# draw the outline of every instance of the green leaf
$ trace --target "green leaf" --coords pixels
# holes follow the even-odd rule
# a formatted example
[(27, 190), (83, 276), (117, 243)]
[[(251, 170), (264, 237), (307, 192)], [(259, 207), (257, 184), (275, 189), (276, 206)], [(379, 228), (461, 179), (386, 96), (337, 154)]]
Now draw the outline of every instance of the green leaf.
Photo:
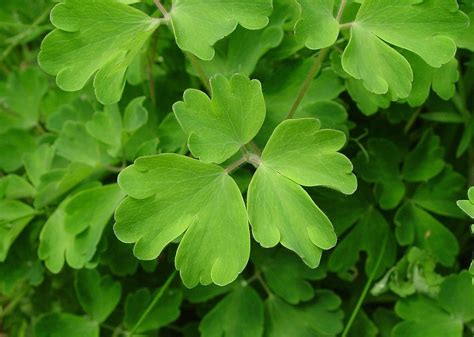
[(5, 261), (9, 250), (14, 241), (27, 225), (33, 218), (35, 214), (35, 210), (20, 201), (12, 200), (0, 200), (0, 262)]
[(457, 2), (452, 0), (442, 1), (432, 0), (420, 2), (416, 2), (409, 0), (376, 0), (362, 3), (355, 19), (351, 24), (351, 34), (349, 44), (344, 52), (342, 62), (345, 71), (357, 79), (362, 79), (366, 88), (371, 91), (378, 94), (384, 94), (388, 92), (393, 100), (407, 97), (410, 93), (413, 76), (410, 66), (406, 59), (386, 43), (411, 51), (419, 56), (432, 67), (438, 68), (452, 59), (456, 51), (456, 45), (450, 36), (455, 32), (461, 31), (467, 27), (468, 19), (465, 14), (457, 10)]
[(375, 183), (375, 194), (382, 209), (393, 209), (400, 203), (405, 193), (405, 186), (402, 180), (399, 166), (402, 160), (402, 155), (396, 145), (386, 139), (378, 138), (369, 139), (367, 148), (369, 157), (367, 160), (363, 152), (359, 152), (355, 158), (354, 163), (357, 172), (362, 178), (368, 182)]
[(60, 205), (47, 221), (41, 232), (38, 254), (40, 259), (44, 260), (47, 267), (52, 273), (58, 273), (62, 268), (66, 259), (69, 266), (76, 269), (82, 268), (90, 262), (94, 255), (104, 229), (118, 204), (123, 198), (123, 194), (117, 185), (113, 184), (86, 189), (66, 199)]
[(193, 89), (186, 90), (183, 97), (184, 101), (173, 104), (173, 110), (180, 124), (187, 135), (189, 148), (193, 155), (205, 162), (221, 163), (232, 156), (244, 145), (253, 139), (261, 127), (265, 118), (265, 103), (261, 89), (260, 81), (248, 79), (245, 75), (235, 74), (229, 80), (219, 74), (211, 80), (212, 100), (203, 92)]
[(57, 76), (56, 81), (60, 88), (67, 91), (76, 91), (82, 89), (90, 78), (94, 76), (94, 86), (97, 97), (101, 103), (106, 104), (116, 103), (120, 100), (125, 83), (127, 69), (150, 36), (158, 26), (160, 21), (152, 18), (140, 11), (115, 0), (67, 0), (55, 6), (51, 13), (51, 20), (56, 29), (44, 38), (38, 59), (40, 65), (47, 73)]
[(25, 70), (12, 73), (7, 79), (6, 83), (0, 83), (0, 133), (1, 133), (13, 128), (28, 129), (36, 125), (39, 118), (39, 111), (40, 103), (48, 87), (47, 82), (44, 78), (44, 74), (40, 72), (38, 68), (29, 68)]
[(457, 206), (463, 211), (472, 219), (474, 219), (474, 186), (469, 188), (468, 193), (468, 200), (458, 200), (457, 202)]
[(183, 50), (191, 52), (203, 60), (211, 60), (214, 56), (215, 52), (213, 46), (216, 42), (233, 32), (239, 23), (243, 28), (254, 30), (264, 28), (269, 22), (268, 16), (272, 13), (272, 0), (243, 0), (236, 2), (229, 0), (220, 0), (216, 1), (206, 0), (175, 0), (170, 14), (172, 26), (178, 46)]
[(315, 294), (315, 290), (310, 281), (325, 278), (325, 271), (321, 266), (316, 269), (310, 269), (294, 255), (289, 253), (287, 250), (281, 249), (274, 251), (266, 249), (267, 250), (257, 250), (252, 259), (259, 267), (269, 288), (277, 295), (291, 304), (297, 304), (301, 301), (307, 301), (312, 299)]
[(22, 157), (28, 153), (34, 151), (36, 144), (36, 139), (29, 133), (25, 131), (17, 129), (12, 129), (0, 135), (0, 153), (2, 154), (0, 157), (0, 170), (4, 170), (6, 172), (12, 172), (18, 170), (22, 165)]
[[(135, 333), (140, 333), (161, 328), (176, 320), (180, 314), (180, 307), (182, 300), (182, 293), (176, 289), (166, 289), (163, 295), (152, 308), (149, 313), (139, 326)], [(151, 294), (149, 290), (145, 288), (142, 288), (137, 291), (128, 295), (125, 304), (124, 326), (128, 329), (132, 329), (138, 321), (152, 301), (155, 294)], [(155, 291), (158, 292), (159, 288)]]
[(0, 178), (0, 199), (17, 199), (30, 198), (34, 197), (36, 191), (28, 182), (27, 180), (17, 175), (11, 174)]
[(241, 286), (229, 294), (223, 299), (210, 311), (204, 317), (201, 322), (199, 328), (202, 337), (219, 337), (223, 336), (246, 337), (258, 337), (262, 336), (263, 331), (264, 309), (263, 302), (257, 292), (249, 286)]
[(169, 113), (163, 120), (159, 126), (157, 132), (160, 137), (160, 149), (164, 152), (177, 152), (182, 154), (187, 151), (187, 138), (186, 134), (182, 130), (182, 129), (173, 113)]
[[(122, 120), (120, 112), (117, 106), (111, 105), (113, 106), (106, 106), (103, 111), (99, 111), (94, 114), (91, 120), (84, 124), (88, 133), (101, 143), (106, 144), (108, 148), (108, 152), (111, 156), (115, 156), (120, 151), (122, 140)], [(98, 161), (100, 161), (100, 149), (96, 152), (99, 152)], [(81, 137), (80, 139), (85, 141), (86, 137)], [(92, 147), (92, 140), (91, 145)]]
[(77, 271), (74, 284), (77, 297), (82, 307), (93, 320), (99, 323), (105, 321), (119, 303), (121, 295), (121, 284), (115, 281), (109, 276), (101, 277), (97, 270), (82, 269), (82, 270)]
[(432, 129), (428, 129), (422, 136), (422, 137), (414, 149), (407, 154), (402, 170), (403, 178), (408, 181), (412, 182), (423, 181), (427, 181), (440, 173), (443, 169), (445, 165), (443, 158), (444, 151), (440, 144), (440, 138), (434, 133)]
[(342, 323), (343, 313), (339, 308), (341, 301), (338, 296), (331, 292), (326, 290), (317, 290), (315, 301), (298, 307), (292, 306), (275, 296), (271, 297), (265, 302), (266, 314), (266, 324), (265, 336), (272, 337), (286, 337), (290, 336), (307, 337), (321, 336), (334, 337), (341, 332), (343, 327)]
[(129, 196), (118, 208), (115, 215), (115, 231), (118, 238), (125, 243), (135, 243), (134, 253), (139, 259), (149, 260), (157, 258), (166, 246), (183, 234), (176, 256), (176, 265), (186, 286), (193, 287), (199, 283), (225, 285), (232, 282), (247, 264), (250, 250), (247, 215), (241, 194), (234, 180), (228, 176), (222, 168), (213, 164), (206, 164), (190, 158), (173, 154), (163, 154), (137, 159), (133, 165), (125, 169), (119, 176), (119, 183)]
[(346, 138), (342, 132), (334, 130), (320, 130), (321, 125), (319, 121), (312, 118), (306, 119), (297, 119), (284, 121), (275, 129), (262, 154), (262, 164), (289, 178), (300, 185), (307, 186), (325, 186), (339, 191), (345, 194), (352, 194), (356, 190), (357, 184), (356, 178), (352, 171), (352, 165), (349, 159), (339, 152), (345, 144)]
[(90, 321), (86, 318), (66, 313), (52, 313), (40, 317), (34, 327), (35, 336), (40, 337), (62, 337), (66, 336), (71, 337), (99, 337), (99, 326), (97, 322)]
[(41, 176), (49, 171), (51, 168), (55, 153), (54, 147), (47, 144), (42, 144), (33, 151), (34, 152), (26, 153), (23, 157), (23, 164), (25, 168), (26, 173), (29, 179), (33, 184), (33, 185), (38, 187), (40, 184)]
[(447, 166), (442, 173), (431, 179), (426, 183), (419, 185), (416, 189), (411, 199), (417, 205), (433, 213), (445, 216), (455, 217), (458, 218), (462, 216), (461, 212), (454, 203), (461, 195), (465, 185), (465, 180), (463, 176), (455, 171), (449, 166)]
[(375, 272), (375, 277), (382, 275), (384, 271), (392, 266), (395, 261), (396, 251), (395, 239), (387, 222), (383, 216), (377, 209), (369, 208), (347, 235), (343, 237), (341, 241), (332, 253), (329, 260), (328, 266), (330, 271), (337, 272), (342, 279), (352, 279), (351, 271), (355, 268), (361, 252), (365, 252), (368, 255), (364, 266), (365, 274), (369, 275), (373, 272), (380, 254), (384, 254), (378, 268)]
[(368, 116), (375, 114), (380, 108), (387, 109), (390, 105), (390, 98), (386, 95), (379, 95), (367, 90), (364, 86), (362, 81), (354, 78), (347, 78), (346, 81), (346, 85), (348, 92), (352, 99), (356, 102), (357, 106), (362, 113)]
[(455, 258), (459, 251), (459, 245), (454, 234), (441, 223), (425, 211), (412, 203), (408, 202), (398, 209), (394, 219), (397, 225), (396, 234), (398, 242), (402, 245), (407, 245), (415, 242), (418, 246), (427, 250), (433, 254), (440, 262), (443, 266), (450, 266), (454, 263)]
[(124, 130), (128, 132), (134, 132), (146, 123), (148, 119), (148, 112), (144, 106), (143, 108), (143, 104), (147, 97), (138, 97), (132, 100), (127, 106), (125, 110), (123, 118), (123, 122)]
[(459, 337), (463, 336), (463, 323), (467, 323), (474, 318), (474, 308), (471, 303), (474, 303), (474, 285), (472, 284), (471, 277), (468, 272), (464, 271), (457, 275), (452, 275), (446, 278), (442, 285), (439, 295), (439, 303), (433, 300), (422, 296), (412, 297), (406, 300), (398, 301), (395, 307), (396, 314), (405, 320), (396, 325), (392, 334), (393, 337), (422, 337), (426, 336), (441, 337), (449, 336), (455, 337)]
[(334, 44), (339, 34), (339, 24), (333, 14), (334, 6), (334, 0), (318, 0), (314, 1), (306, 0), (297, 0), (297, 2), (300, 6), (301, 13), (301, 17), (295, 26), (295, 34), (298, 39), (303, 40), (307, 48), (316, 50), (328, 47)]

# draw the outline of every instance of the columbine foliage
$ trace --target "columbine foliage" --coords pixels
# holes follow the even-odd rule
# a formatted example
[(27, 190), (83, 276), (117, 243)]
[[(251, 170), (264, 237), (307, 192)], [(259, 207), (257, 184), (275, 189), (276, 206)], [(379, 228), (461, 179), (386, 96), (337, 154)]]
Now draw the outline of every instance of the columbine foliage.
[(463, 337), (470, 333), (474, 320), (474, 270), (468, 238), (474, 212), (474, 131), (473, 96), (474, 6), (467, 0), (69, 0), (51, 1), (2, 0), (0, 15), (0, 316), (0, 335), (35, 337), (199, 336), (208, 337), (360, 337)]

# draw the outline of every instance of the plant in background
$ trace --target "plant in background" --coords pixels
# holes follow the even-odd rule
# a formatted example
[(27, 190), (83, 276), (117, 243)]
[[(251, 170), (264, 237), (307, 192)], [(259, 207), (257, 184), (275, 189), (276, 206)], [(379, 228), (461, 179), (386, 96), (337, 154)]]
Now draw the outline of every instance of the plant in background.
[(474, 184), (473, 72), (474, 56), (473, 5), (467, 1), (443, 0), (311, 0), (171, 0), (63, 0), (58, 3), (4, 0), (0, 6), (0, 316), (0, 335), (43, 337), (117, 336), (289, 337), (332, 336), (377, 337), (465, 337), (474, 327), (474, 287), (468, 222), (461, 209), (472, 218), (473, 187), (464, 201), (465, 189)]

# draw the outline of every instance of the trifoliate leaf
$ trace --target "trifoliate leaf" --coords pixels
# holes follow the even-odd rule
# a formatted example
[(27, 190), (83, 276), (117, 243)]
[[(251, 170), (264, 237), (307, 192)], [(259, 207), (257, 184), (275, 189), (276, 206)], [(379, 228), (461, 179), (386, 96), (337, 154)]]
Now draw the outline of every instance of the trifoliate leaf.
[(69, 266), (78, 269), (83, 268), (93, 258), (104, 229), (112, 215), (115, 208), (124, 196), (119, 187), (115, 185), (110, 185), (95, 187), (81, 191), (62, 202), (56, 210), (50, 217), (41, 231), (38, 255), (43, 260), (50, 271), (57, 274), (62, 268), (66, 259)]
[(368, 141), (367, 147), (369, 158), (367, 159), (363, 153), (360, 151), (354, 161), (357, 172), (365, 181), (375, 183), (375, 192), (379, 203), (382, 209), (391, 209), (396, 207), (402, 199), (405, 193), (405, 186), (403, 183), (399, 166), (402, 160), (402, 156), (398, 148), (390, 140), (379, 138), (373, 138)]
[(297, 38), (304, 41), (307, 48), (312, 49), (320, 49), (328, 47), (334, 44), (339, 34), (339, 24), (333, 14), (334, 6), (334, 0), (319, 0), (315, 1), (303, 0), (297, 0), (297, 2), (301, 8), (301, 17), (295, 27), (295, 34)]
[(109, 276), (101, 277), (97, 270), (82, 269), (76, 272), (76, 276), (74, 284), (77, 297), (82, 307), (93, 320), (99, 323), (105, 321), (119, 303), (121, 295), (121, 284), (115, 281)]
[(457, 203), (458, 207), (462, 210), (472, 219), (474, 219), (474, 187), (470, 187), (468, 191), (468, 200), (461, 200), (457, 201)]
[(249, 257), (250, 247), (249, 232), (245, 207), (241, 194), (236, 184), (221, 167), (211, 164), (206, 164), (190, 158), (173, 154), (164, 154), (136, 159), (135, 164), (125, 169), (119, 176), (119, 185), (130, 195), (118, 208), (115, 215), (115, 231), (118, 238), (125, 243), (135, 243), (134, 253), (138, 258), (146, 260), (155, 259), (169, 243), (176, 239), (184, 233), (176, 255), (176, 268), (180, 271), (184, 284), (188, 287), (194, 287), (199, 283), (225, 285), (233, 281), (246, 265)]
[[(149, 313), (139, 326), (136, 332), (139, 333), (158, 329), (176, 320), (180, 314), (180, 307), (182, 300), (182, 294), (179, 290), (171, 288), (166, 290), (161, 298), (158, 300)], [(152, 301), (155, 295), (150, 293), (149, 289), (143, 288), (135, 292), (128, 295), (125, 304), (124, 326), (128, 329), (132, 329), (138, 321)], [(156, 292), (160, 290), (161, 289), (157, 289)]]
[(74, 315), (66, 313), (52, 313), (40, 317), (34, 327), (35, 336), (40, 337), (66, 337), (64, 336), (73, 337), (99, 337), (99, 326), (97, 322), (91, 321), (84, 317)]
[(409, 62), (413, 71), (414, 80), (411, 92), (406, 101), (413, 107), (420, 106), (425, 102), (429, 95), (431, 87), (441, 98), (446, 100), (452, 97), (455, 92), (455, 84), (459, 78), (458, 67), (458, 63), (456, 59), (452, 59), (447, 63), (438, 68), (431, 67), (421, 58), (416, 54), (407, 52), (403, 54)]
[(468, 272), (462, 272), (458, 275), (452, 275), (445, 279), (441, 287), (439, 295), (439, 302), (429, 298), (421, 296), (412, 297), (397, 302), (395, 309), (397, 315), (401, 317), (404, 321), (396, 325), (392, 334), (393, 337), (422, 337), (426, 336), (441, 337), (449, 336), (455, 337), (459, 337), (463, 336), (463, 324), (471, 321), (474, 317), (474, 285), (472, 284), (471, 277)]
[(464, 188), (465, 180), (462, 175), (456, 172), (449, 166), (447, 166), (442, 173), (431, 179), (427, 183), (421, 184), (417, 187), (411, 199), (417, 205), (433, 213), (441, 215), (459, 218), (463, 215), (453, 202), (459, 198)]
[(349, 43), (344, 52), (342, 62), (345, 71), (355, 78), (363, 80), (365, 88), (377, 94), (389, 93), (393, 100), (409, 96), (413, 76), (412, 71), (406, 59), (386, 43), (411, 51), (419, 56), (432, 67), (438, 68), (452, 59), (455, 55), (456, 45), (450, 36), (455, 32), (461, 31), (467, 27), (468, 19), (465, 14), (457, 10), (457, 2), (452, 0), (442, 1), (433, 0), (420, 2), (414, 2), (410, 0), (380, 0), (365, 2), (361, 5), (354, 22), (351, 23), (351, 35)]
[(0, 83), (0, 133), (4, 132), (11, 128), (28, 129), (36, 125), (39, 118), (39, 108), (40, 102), (48, 87), (43, 74), (36, 68), (30, 68), (26, 70), (13, 73), (9, 76), (6, 83)]
[(263, 332), (264, 308), (263, 302), (257, 292), (249, 286), (242, 286), (233, 291), (223, 299), (210, 311), (204, 317), (201, 322), (199, 328), (202, 337), (219, 337), (223, 336), (246, 337), (261, 337)]
[(325, 271), (321, 266), (316, 269), (311, 269), (303, 263), (293, 254), (284, 249), (280, 249), (276, 251), (266, 249), (264, 250), (257, 250), (252, 259), (254, 263), (258, 266), (262, 273), (269, 288), (277, 295), (291, 304), (297, 304), (301, 301), (307, 301), (312, 299), (315, 294), (314, 288), (309, 281), (321, 279), (325, 277)]
[(22, 166), (22, 157), (28, 153), (34, 151), (36, 144), (36, 139), (29, 133), (25, 131), (17, 129), (12, 129), (0, 135), (0, 153), (2, 154), (0, 157), (0, 170), (4, 170), (6, 172), (14, 172)]
[(345, 144), (346, 138), (342, 132), (334, 130), (320, 130), (321, 125), (319, 121), (312, 118), (305, 119), (289, 120), (283, 122), (275, 129), (264, 150), (262, 156), (263, 165), (271, 168), (295, 182), (304, 186), (325, 186), (339, 191), (345, 194), (352, 194), (356, 190), (357, 184), (356, 178), (352, 171), (352, 165), (348, 158), (339, 152)]
[(144, 106), (143, 108), (143, 104), (146, 98), (147, 97), (137, 97), (131, 101), (127, 106), (124, 112), (123, 121), (123, 126), (125, 131), (130, 132), (134, 132), (146, 123), (148, 119), (148, 112)]
[(247, 29), (256, 30), (264, 27), (270, 22), (268, 18), (272, 11), (272, 0), (242, 0), (238, 2), (234, 2), (229, 0), (176, 0), (170, 13), (172, 25), (178, 46), (183, 50), (191, 52), (203, 60), (211, 60), (214, 56), (215, 52), (213, 46), (216, 42), (233, 32), (236, 28), (238, 24)]
[(425, 249), (435, 256), (439, 260), (442, 265), (450, 266), (454, 263), (455, 258), (459, 251), (459, 245), (454, 234), (441, 223), (427, 212), (410, 202), (408, 202), (397, 210), (395, 217), (395, 223), (397, 224), (396, 233), (398, 242), (402, 245), (407, 245), (412, 243), (416, 243), (420, 247)]
[(424, 134), (413, 150), (408, 153), (405, 159), (402, 171), (403, 178), (408, 181), (426, 181), (440, 173), (446, 164), (442, 158), (444, 153), (443, 149), (440, 145), (440, 138), (434, 133), (432, 129), (428, 129)]
[(140, 11), (115, 0), (67, 0), (55, 6), (51, 13), (51, 20), (56, 29), (44, 39), (38, 59), (41, 67), (49, 74), (57, 76), (56, 81), (60, 88), (67, 91), (74, 91), (82, 89), (90, 78), (94, 76), (94, 84), (96, 95), (100, 102), (104, 104), (112, 104), (120, 100), (125, 83), (126, 70), (150, 36), (158, 26), (160, 21), (152, 18)]
[(318, 290), (314, 302), (295, 307), (288, 304), (274, 295), (265, 301), (266, 315), (266, 321), (265, 336), (272, 337), (286, 337), (290, 336), (307, 337), (321, 336), (334, 337), (338, 335), (342, 330), (343, 326), (342, 324), (343, 312), (339, 309), (341, 302), (338, 296), (331, 292), (326, 290)]
[(326, 186), (348, 194), (355, 192), (357, 182), (352, 172), (352, 164), (345, 156), (337, 152), (345, 143), (344, 133), (333, 130), (320, 130), (320, 123), (314, 119), (298, 119), (284, 121), (274, 131), (263, 152), (260, 164), (250, 184), (247, 204), (254, 237), (264, 247), (273, 247), (279, 243), (298, 254), (308, 266), (315, 268), (319, 263), (322, 251), (334, 247), (337, 239), (330, 221), (326, 216), (314, 203), (308, 194), (299, 184), (307, 186)]
[[(350, 271), (356, 264), (362, 251), (367, 254), (367, 258), (365, 262), (365, 274), (370, 275), (373, 271), (377, 277), (383, 274), (386, 269), (392, 266), (395, 261), (396, 251), (395, 239), (387, 222), (381, 213), (377, 210), (373, 208), (369, 208), (347, 235), (342, 239), (333, 252), (330, 257), (328, 266), (331, 271), (338, 273), (341, 278), (348, 279), (352, 278)], [(377, 266), (377, 260), (383, 253), (380, 262)], [(373, 270), (377, 267), (377, 270)]]
[(35, 215), (35, 210), (28, 206), (28, 205), (16, 200), (0, 200), (0, 262), (5, 261), (10, 247), (18, 236)]
[(260, 82), (256, 80), (250, 80), (245, 75), (235, 74), (229, 80), (219, 74), (211, 80), (212, 100), (203, 92), (193, 89), (186, 90), (183, 97), (184, 102), (175, 103), (173, 107), (174, 112), (185, 133), (189, 136), (188, 142), (189, 148), (193, 155), (205, 162), (221, 163), (233, 155), (244, 145), (253, 139), (261, 127), (265, 118), (265, 105)]

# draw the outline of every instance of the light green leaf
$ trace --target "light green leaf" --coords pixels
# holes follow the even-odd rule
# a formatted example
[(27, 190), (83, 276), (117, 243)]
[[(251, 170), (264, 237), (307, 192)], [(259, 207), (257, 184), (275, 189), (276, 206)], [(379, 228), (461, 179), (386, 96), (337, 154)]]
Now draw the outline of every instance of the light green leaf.
[(346, 80), (346, 87), (351, 98), (356, 102), (357, 106), (362, 113), (368, 116), (375, 114), (380, 108), (387, 109), (390, 105), (390, 97), (387, 95), (379, 95), (367, 90), (362, 81), (351, 77)]
[(175, 152), (183, 154), (183, 153), (187, 152), (187, 138), (186, 134), (182, 130), (182, 129), (173, 113), (169, 113), (163, 120), (159, 126), (157, 132), (160, 137), (160, 141), (159, 145), (162, 152)]
[(335, 246), (337, 239), (330, 221), (324, 213), (316, 206), (311, 198), (301, 186), (270, 168), (261, 165), (254, 175), (250, 184), (247, 199), (247, 207), (254, 238), (265, 248), (274, 247), (279, 243), (298, 254), (309, 267), (314, 268), (319, 265), (322, 252)]
[(83, 269), (76, 272), (76, 275), (74, 284), (77, 297), (82, 307), (93, 320), (99, 323), (105, 321), (119, 303), (121, 295), (121, 284), (115, 281), (109, 276), (101, 277), (98, 271), (94, 269), (91, 270)]
[(47, 267), (52, 273), (58, 273), (62, 268), (66, 259), (69, 266), (76, 269), (82, 268), (90, 262), (94, 255), (104, 229), (112, 215), (115, 208), (124, 196), (116, 184), (96, 187), (81, 191), (62, 202), (43, 227), (40, 236), (40, 243), (38, 253), (40, 259), (44, 260)]
[(180, 271), (184, 284), (188, 287), (193, 287), (200, 283), (206, 285), (212, 283), (224, 285), (232, 282), (247, 264), (250, 251), (250, 241), (246, 210), (241, 194), (236, 184), (221, 167), (211, 164), (206, 164), (190, 158), (173, 154), (163, 154), (137, 159), (133, 165), (125, 169), (119, 176), (119, 185), (130, 195), (118, 208), (115, 215), (115, 231), (118, 238), (125, 243), (135, 243), (134, 253), (138, 258), (146, 260), (156, 259), (166, 246), (184, 233), (176, 254), (176, 268)]
[(443, 169), (445, 165), (443, 158), (444, 151), (440, 144), (440, 138), (434, 133), (432, 129), (428, 129), (424, 133), (414, 149), (407, 154), (404, 163), (402, 171), (403, 177), (405, 180), (413, 182), (422, 181), (427, 181), (440, 173)]
[(94, 114), (91, 120), (85, 123), (86, 131), (97, 140), (107, 145), (109, 154), (112, 156), (116, 155), (119, 151), (121, 147), (122, 137), (122, 118), (118, 106), (114, 105), (106, 106), (103, 111), (99, 111)]
[(321, 130), (319, 121), (312, 118), (306, 119), (297, 119), (284, 121), (275, 129), (262, 154), (262, 164), (303, 186), (325, 186), (339, 191), (345, 194), (353, 194), (357, 187), (356, 177), (352, 172), (352, 165), (349, 159), (339, 152), (345, 144), (346, 140), (344, 133), (334, 130)]
[(432, 67), (438, 68), (452, 59), (456, 51), (456, 46), (450, 35), (463, 30), (468, 26), (468, 19), (465, 14), (457, 10), (457, 2), (453, 0), (440, 1), (430, 0), (421, 2), (408, 0), (377, 0), (375, 1), (365, 1), (361, 6), (354, 21), (351, 25), (351, 35), (349, 44), (344, 52), (342, 63), (345, 71), (357, 79), (362, 79), (366, 88), (371, 91), (378, 94), (390, 93), (392, 100), (409, 96), (413, 76), (409, 63), (394, 49), (386, 43), (411, 51), (419, 56)]
[[(180, 307), (182, 300), (182, 294), (179, 290), (171, 288), (166, 290), (161, 298), (158, 300), (149, 313), (139, 326), (136, 332), (140, 333), (152, 330), (156, 330), (169, 324), (177, 319), (180, 314)], [(138, 321), (152, 301), (155, 295), (160, 289), (157, 289), (155, 293), (151, 294), (149, 290), (145, 288), (142, 288), (137, 291), (128, 295), (125, 304), (124, 326), (128, 329), (132, 329)]]
[(90, 321), (87, 318), (66, 313), (51, 313), (40, 317), (34, 326), (35, 337), (64, 337), (66, 336), (71, 337), (99, 337), (99, 326), (97, 322)]
[(297, 0), (297, 2), (301, 8), (301, 17), (295, 26), (295, 34), (297, 38), (304, 41), (307, 48), (316, 50), (328, 47), (334, 44), (339, 34), (339, 24), (333, 14), (334, 6), (334, 0), (318, 0), (314, 1), (306, 0)]
[(457, 201), (457, 203), (458, 207), (462, 209), (471, 219), (474, 219), (474, 186), (469, 188), (468, 193), (468, 200), (461, 200)]
[(126, 70), (154, 30), (158, 27), (159, 21), (134, 8), (115, 0), (66, 0), (55, 6), (51, 13), (51, 20), (56, 29), (44, 39), (38, 59), (41, 67), (50, 74), (57, 76), (56, 82), (60, 88), (67, 91), (74, 91), (82, 89), (90, 78), (94, 76), (94, 84), (96, 95), (100, 102), (104, 104), (112, 104), (120, 100), (125, 83)]
[(243, 0), (236, 2), (232, 0), (175, 0), (172, 9), (170, 13), (172, 25), (178, 46), (182, 49), (190, 52), (204, 60), (211, 60), (214, 56), (215, 52), (213, 46), (216, 42), (233, 32), (239, 23), (243, 28), (254, 30), (264, 28), (269, 22), (268, 18), (272, 11), (272, 0)]
[(265, 333), (265, 337), (286, 337), (290, 336), (307, 337), (323, 336), (326, 337), (336, 337), (342, 330), (343, 326), (342, 322), (343, 312), (339, 309), (341, 302), (338, 296), (331, 292), (326, 290), (318, 290), (314, 302), (297, 307), (292, 306), (275, 296), (271, 297), (265, 302), (267, 323)]
[(257, 292), (249, 286), (241, 286), (229, 294), (223, 299), (210, 311), (204, 317), (201, 322), (199, 328), (202, 337), (220, 337), (224, 336), (241, 337), (261, 337), (263, 332), (264, 309), (263, 302)]
[(124, 113), (123, 120), (124, 130), (128, 132), (134, 132), (146, 123), (148, 119), (148, 112), (144, 106), (143, 108), (143, 104), (147, 97), (138, 97), (132, 100), (127, 106)]
[(30, 198), (34, 197), (36, 191), (28, 182), (25, 178), (24, 178), (17, 175), (11, 174), (0, 178), (0, 199), (17, 199)]
[(0, 200), (0, 262), (5, 261), (9, 250), (14, 241), (27, 225), (33, 218), (35, 214), (35, 210), (20, 201), (12, 200)]
[(211, 80), (212, 94), (212, 100), (203, 92), (193, 89), (186, 90), (183, 97), (185, 101), (174, 104), (173, 110), (184, 131), (189, 137), (188, 142), (189, 148), (193, 155), (205, 162), (221, 163), (233, 155), (244, 145), (253, 139), (261, 127), (265, 118), (265, 104), (259, 81), (250, 79), (242, 74), (234, 74), (230, 80), (219, 74)]
[(395, 223), (397, 224), (396, 233), (398, 242), (402, 245), (407, 245), (415, 242), (418, 246), (427, 250), (433, 254), (440, 262), (443, 266), (450, 266), (454, 263), (455, 258), (459, 251), (459, 245), (454, 234), (441, 223), (425, 211), (412, 203), (409, 202), (399, 208), (395, 216)]
[(26, 173), (29, 179), (33, 184), (33, 185), (38, 187), (40, 183), (41, 176), (49, 171), (51, 168), (55, 153), (54, 147), (48, 144), (43, 144), (38, 147), (32, 152), (28, 153), (23, 156), (23, 164), (25, 168)]
[(453, 315), (458, 319), (460, 319), (464, 322), (470, 322), (474, 317), (474, 306), (472, 305), (474, 302), (474, 284), (472, 283), (472, 279), (470, 275), (466, 270), (457, 275), (456, 274), (448, 276), (443, 283), (439, 295), (439, 301), (442, 307)]

